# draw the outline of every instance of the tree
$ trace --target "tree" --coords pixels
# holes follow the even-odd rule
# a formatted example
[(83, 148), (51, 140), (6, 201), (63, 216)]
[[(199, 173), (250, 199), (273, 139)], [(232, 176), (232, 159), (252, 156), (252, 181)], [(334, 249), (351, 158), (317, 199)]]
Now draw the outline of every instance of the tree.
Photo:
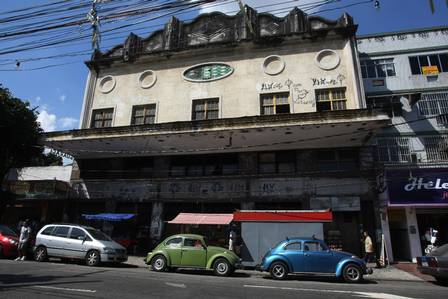
[[(42, 154), (43, 149), (37, 145), (42, 131), (37, 120), (37, 111), (29, 108), (29, 103), (21, 100), (12, 96), (8, 89), (0, 85), (0, 194), (5, 194), (2, 182), (10, 168), (28, 166), (31, 162)], [(0, 199), (0, 213), (4, 210), (4, 206), (7, 203), (3, 195)]]

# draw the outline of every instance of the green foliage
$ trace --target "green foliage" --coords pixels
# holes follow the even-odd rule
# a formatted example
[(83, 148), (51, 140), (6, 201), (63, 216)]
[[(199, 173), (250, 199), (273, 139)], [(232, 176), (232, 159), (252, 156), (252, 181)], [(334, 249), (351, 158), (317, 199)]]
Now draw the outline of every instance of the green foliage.
[(18, 167), (29, 166), (32, 161), (42, 155), (42, 148), (37, 146), (42, 130), (37, 120), (37, 112), (29, 107), (29, 103), (21, 100), (12, 96), (8, 89), (0, 86), (0, 174), (0, 178), (3, 179), (8, 170), (12, 167)]

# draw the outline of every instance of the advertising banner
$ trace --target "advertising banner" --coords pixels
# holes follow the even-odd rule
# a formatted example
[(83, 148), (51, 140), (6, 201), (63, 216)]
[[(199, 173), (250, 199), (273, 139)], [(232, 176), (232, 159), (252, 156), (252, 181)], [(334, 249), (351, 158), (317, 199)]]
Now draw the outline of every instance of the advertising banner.
[(410, 206), (415, 205), (448, 205), (448, 170), (440, 168), (429, 168), (427, 169), (386, 170), (386, 175), (389, 197), (389, 205), (406, 205)]

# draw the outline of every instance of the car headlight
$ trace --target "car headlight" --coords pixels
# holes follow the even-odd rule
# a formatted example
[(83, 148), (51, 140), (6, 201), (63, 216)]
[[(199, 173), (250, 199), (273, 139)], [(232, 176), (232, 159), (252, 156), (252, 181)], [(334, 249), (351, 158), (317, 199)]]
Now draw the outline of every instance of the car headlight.
[(116, 253), (114, 252), (116, 251), (112, 248), (107, 247), (103, 248), (103, 251), (108, 254)]

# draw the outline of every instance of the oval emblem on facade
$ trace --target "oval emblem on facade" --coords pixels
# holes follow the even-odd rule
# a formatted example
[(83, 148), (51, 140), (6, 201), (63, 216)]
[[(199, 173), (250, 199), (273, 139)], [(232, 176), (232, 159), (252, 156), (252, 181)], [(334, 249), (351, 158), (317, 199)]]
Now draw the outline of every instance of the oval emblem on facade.
[(227, 77), (233, 73), (233, 68), (227, 64), (221, 63), (208, 63), (204, 64), (201, 64), (193, 66), (189, 68), (183, 72), (183, 79), (194, 82), (204, 82), (218, 80)]

